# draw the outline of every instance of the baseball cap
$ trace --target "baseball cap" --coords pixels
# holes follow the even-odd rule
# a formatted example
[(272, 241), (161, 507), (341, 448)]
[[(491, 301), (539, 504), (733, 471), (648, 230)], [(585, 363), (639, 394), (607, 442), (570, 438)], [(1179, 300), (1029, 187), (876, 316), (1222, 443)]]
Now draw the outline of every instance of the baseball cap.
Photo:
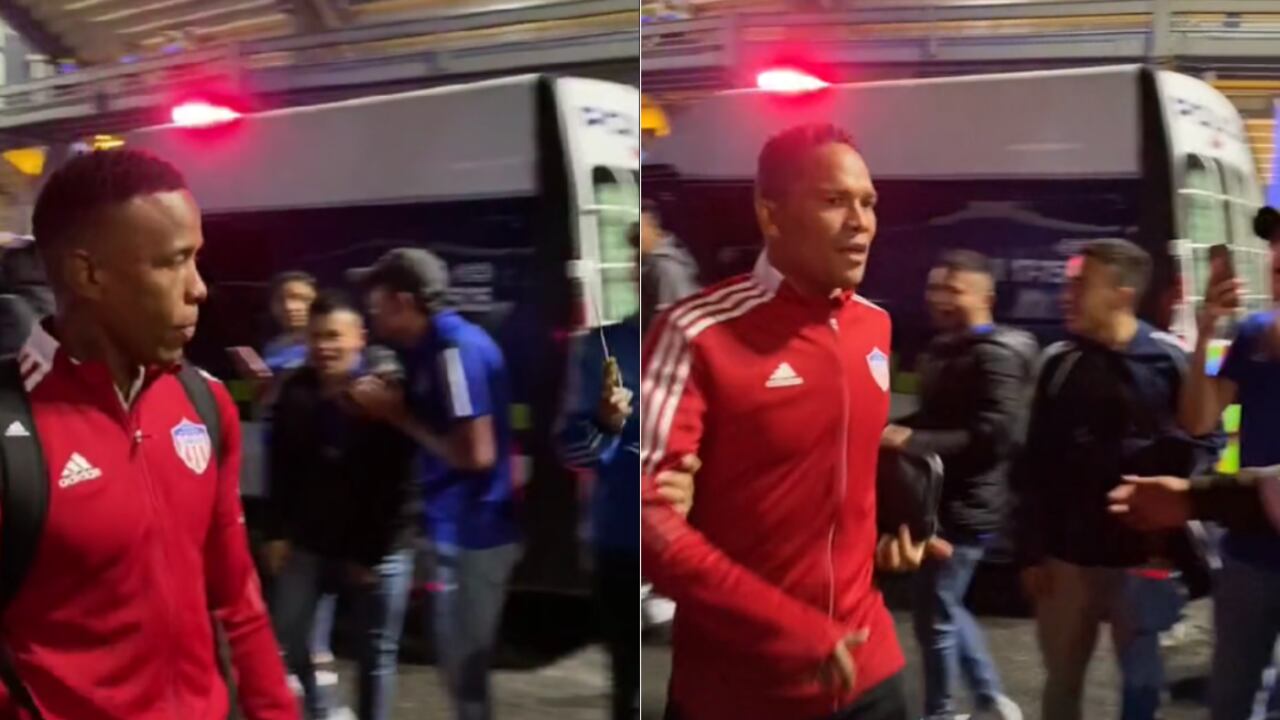
[(1277, 230), (1280, 230), (1280, 215), (1274, 207), (1269, 206), (1265, 206), (1259, 209), (1254, 219), (1254, 231), (1257, 236), (1266, 241), (1271, 242), (1276, 239)]
[(380, 286), (398, 292), (408, 292), (429, 304), (442, 298), (449, 287), (449, 271), (446, 263), (432, 252), (419, 248), (396, 248), (387, 252), (370, 267), (350, 269), (346, 275), (350, 282), (365, 288)]

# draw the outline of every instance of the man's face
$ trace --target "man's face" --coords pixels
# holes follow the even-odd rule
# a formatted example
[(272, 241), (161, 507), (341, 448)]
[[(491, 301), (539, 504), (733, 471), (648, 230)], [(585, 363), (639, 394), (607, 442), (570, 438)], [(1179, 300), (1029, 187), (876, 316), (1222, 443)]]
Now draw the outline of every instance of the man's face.
[(1063, 297), (1064, 318), (1067, 328), (1078, 335), (1092, 336), (1100, 329), (1106, 326), (1113, 314), (1127, 304), (1132, 295), (1132, 290), (1120, 287), (1114, 269), (1089, 258), (1078, 256), (1069, 261), (1067, 268), (1067, 282)]
[(336, 311), (310, 319), (308, 327), (309, 358), (312, 365), (320, 375), (326, 378), (348, 377), (357, 368), (366, 345), (365, 329), (362, 319), (357, 313), (347, 310)]
[(203, 244), (199, 207), (188, 191), (168, 191), (135, 197), (125, 203), (106, 208), (94, 216), (94, 233), (84, 249), (74, 251), (71, 266), (73, 293), (85, 300), (103, 329), (131, 361), (142, 365), (175, 363), (182, 358), (184, 345), (194, 336), (200, 304), (207, 298), (207, 289), (196, 266), (196, 257)]
[(769, 247), (770, 259), (789, 280), (808, 292), (827, 294), (837, 290), (855, 290), (862, 281), (876, 227), (875, 205), (877, 197), (866, 163), (854, 149), (843, 143), (830, 143), (809, 150), (801, 161), (800, 171), (793, 186), (783, 190), (782, 197), (774, 200), (761, 198), (758, 202), (757, 213)]
[(273, 313), (277, 322), (285, 332), (299, 332), (307, 327), (310, 307), (316, 296), (316, 289), (308, 282), (301, 279), (284, 283), (278, 289), (276, 295), (273, 299)]
[(934, 326), (939, 330), (946, 332), (962, 330), (977, 318), (989, 314), (992, 298), (991, 279), (983, 273), (937, 267), (930, 271), (926, 293), (926, 300)]
[(368, 292), (367, 303), (370, 320), (374, 334), (382, 340), (402, 346), (409, 345), (412, 341), (414, 310), (412, 298), (406, 293), (396, 293), (384, 287), (374, 287)]

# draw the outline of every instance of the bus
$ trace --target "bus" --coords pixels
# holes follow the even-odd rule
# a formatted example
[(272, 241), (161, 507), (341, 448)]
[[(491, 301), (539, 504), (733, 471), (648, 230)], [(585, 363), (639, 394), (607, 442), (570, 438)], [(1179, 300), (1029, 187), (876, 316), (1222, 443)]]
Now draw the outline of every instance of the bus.
[(1141, 305), (1142, 317), (1193, 342), (1195, 309), (1208, 276), (1208, 247), (1228, 242), (1247, 287), (1244, 311), (1268, 307), (1271, 301), (1268, 246), (1252, 234), (1252, 218), (1264, 197), (1242, 119), (1230, 101), (1208, 84), (1186, 75), (1136, 65), (832, 85), (803, 92), (754, 89), (722, 92), (670, 112), (671, 135), (648, 142), (645, 151), (645, 197), (657, 200), (665, 222), (697, 258), (706, 282), (747, 271), (761, 250), (751, 198), (757, 153), (771, 135), (802, 122), (831, 122), (849, 131), (866, 159), (879, 193), (878, 231), (861, 294), (886, 308), (894, 319), (894, 390), (908, 394), (914, 390), (914, 362), (932, 334), (923, 300), (926, 272), (943, 251), (953, 248), (977, 249), (992, 259), (997, 281), (996, 321), (1029, 329), (1045, 344), (1061, 337), (1060, 295), (1067, 261), (1086, 241), (1123, 237), (1147, 249), (1154, 259), (1154, 280)]
[[(561, 462), (552, 434), (564, 398), (570, 338), (634, 313), (639, 299), (627, 230), (639, 217), (639, 91), (633, 87), (592, 79), (529, 75), (227, 117), (225, 122), (150, 127), (126, 134), (125, 145), (155, 153), (181, 170), (204, 213), (205, 246), (199, 263), (210, 292), (188, 355), (245, 397), (224, 349), (241, 345), (260, 347), (268, 333), (268, 294), (271, 277), (284, 270), (309, 271), (323, 287), (343, 287), (347, 269), (368, 265), (391, 247), (416, 246), (433, 250), (451, 266), (451, 305), (489, 332), (504, 350), (511, 375), (518, 483), (525, 528), (525, 557), (512, 581), (515, 589), (580, 595), (588, 590), (582, 544), (581, 479)], [(263, 487), (260, 433), (247, 421), (244, 497), (251, 521)]]

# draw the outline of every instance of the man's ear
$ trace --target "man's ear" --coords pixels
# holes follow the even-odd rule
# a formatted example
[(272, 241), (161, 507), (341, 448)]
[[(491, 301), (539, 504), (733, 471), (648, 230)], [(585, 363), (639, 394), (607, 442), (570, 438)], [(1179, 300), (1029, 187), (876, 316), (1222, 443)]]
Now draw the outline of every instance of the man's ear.
[(776, 202), (766, 198), (757, 190), (754, 197), (754, 206), (758, 224), (765, 239), (770, 240), (780, 236), (780, 231), (777, 224), (777, 215), (778, 207)]
[(106, 293), (102, 283), (102, 273), (88, 249), (81, 247), (71, 249), (52, 270), (60, 274), (63, 285), (75, 296), (84, 297), (94, 300), (101, 300)]
[(1122, 286), (1118, 288), (1119, 295), (1118, 296), (1123, 307), (1136, 309), (1138, 299), (1136, 289)]

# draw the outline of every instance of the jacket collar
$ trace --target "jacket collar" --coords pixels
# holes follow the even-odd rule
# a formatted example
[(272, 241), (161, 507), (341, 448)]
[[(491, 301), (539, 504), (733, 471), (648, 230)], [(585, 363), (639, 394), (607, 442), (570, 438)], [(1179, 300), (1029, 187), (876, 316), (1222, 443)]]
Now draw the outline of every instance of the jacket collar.
[(812, 308), (820, 308), (826, 311), (845, 307), (852, 301), (874, 306), (874, 304), (849, 290), (834, 291), (829, 298), (822, 300), (801, 294), (770, 261), (767, 249), (760, 253), (752, 272), (752, 276), (757, 283), (771, 294), (787, 299), (796, 304)]
[(177, 371), (178, 365), (163, 367), (157, 366), (141, 369), (128, 394), (121, 393), (104, 364), (96, 361), (85, 362), (71, 356), (51, 332), (53, 318), (49, 317), (32, 325), (32, 329), (18, 356), (25, 388), (30, 393), (55, 367), (60, 353), (64, 356), (66, 363), (81, 379), (95, 383), (102, 380), (111, 386), (124, 407), (128, 408), (147, 384), (161, 374)]

